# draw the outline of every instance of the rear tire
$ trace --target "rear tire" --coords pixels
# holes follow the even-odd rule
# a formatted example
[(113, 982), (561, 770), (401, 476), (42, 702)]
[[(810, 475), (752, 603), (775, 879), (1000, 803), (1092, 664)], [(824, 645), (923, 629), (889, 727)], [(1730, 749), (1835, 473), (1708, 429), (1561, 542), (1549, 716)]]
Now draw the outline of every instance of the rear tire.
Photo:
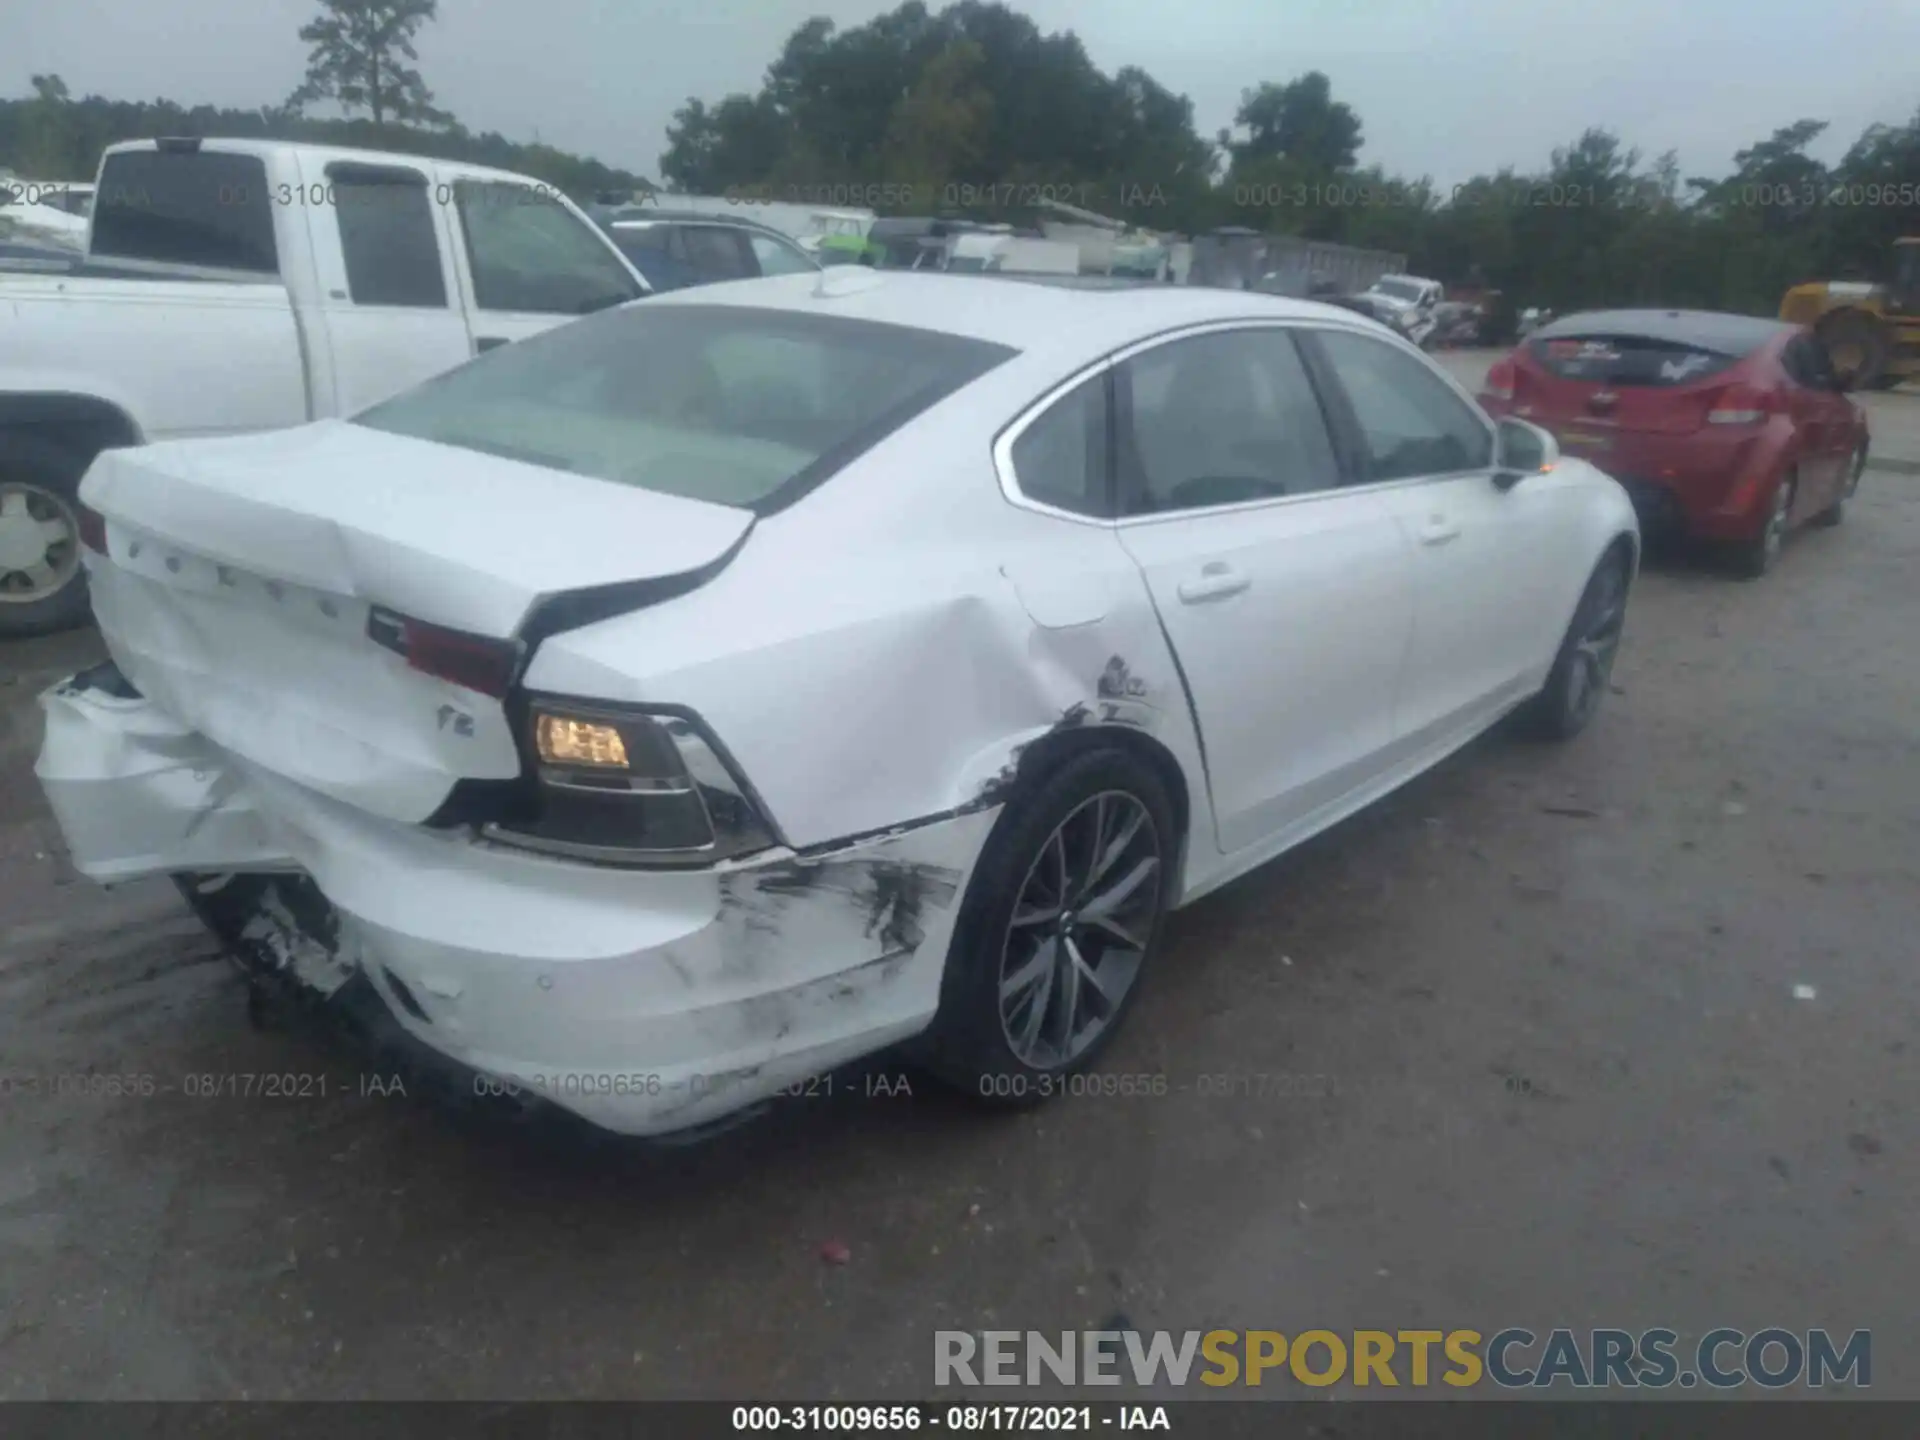
[(1602, 557), (1583, 592), (1544, 687), (1517, 712), (1522, 732), (1537, 740), (1566, 741), (1581, 733), (1591, 722), (1609, 686), (1613, 664), (1623, 632), (1631, 577), (1630, 558), (1617, 545)]
[(1797, 487), (1797, 473), (1789, 472), (1776, 486), (1768, 512), (1759, 532), (1751, 539), (1736, 546), (1728, 554), (1734, 574), (1744, 579), (1757, 579), (1768, 573), (1777, 562), (1787, 534), (1793, 500)]
[(1091, 1065), (1118, 1031), (1140, 990), (1159, 940), (1179, 848), (1172, 803), (1160, 778), (1148, 764), (1119, 748), (1104, 748), (1076, 754), (1005, 810), (987, 841), (956, 922), (934, 1024), (914, 1045), (915, 1057), (933, 1074), (970, 1097), (1004, 1108), (1031, 1105), (1063, 1091), (1065, 1078)]
[(0, 431), (0, 639), (53, 633), (83, 625), (90, 617), (86, 572), (81, 563), (76, 492), (90, 459), (26, 431)]

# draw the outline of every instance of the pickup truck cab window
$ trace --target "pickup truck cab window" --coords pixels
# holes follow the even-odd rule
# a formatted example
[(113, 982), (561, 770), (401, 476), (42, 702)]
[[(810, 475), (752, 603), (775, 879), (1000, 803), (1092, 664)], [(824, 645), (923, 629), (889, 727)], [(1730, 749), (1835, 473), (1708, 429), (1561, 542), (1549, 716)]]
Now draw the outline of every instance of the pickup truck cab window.
[(357, 305), (395, 306), (446, 309), (449, 300), (426, 175), (408, 167), (330, 166), (328, 175), (351, 300)]
[(279, 265), (274, 226), (274, 205), (263, 160), (252, 155), (213, 151), (132, 150), (112, 155), (105, 164), (94, 207), (89, 255), (105, 260), (148, 262), (275, 275)]
[(459, 181), (452, 187), (465, 240), (476, 304), (480, 310), (515, 313), (582, 315), (638, 298), (642, 292), (616, 254), (585, 221), (534, 187), (490, 181)]

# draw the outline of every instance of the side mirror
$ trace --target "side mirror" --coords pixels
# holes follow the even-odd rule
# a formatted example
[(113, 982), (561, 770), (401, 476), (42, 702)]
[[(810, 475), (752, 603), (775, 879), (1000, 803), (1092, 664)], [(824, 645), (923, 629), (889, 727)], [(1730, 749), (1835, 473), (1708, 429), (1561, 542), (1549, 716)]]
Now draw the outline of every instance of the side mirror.
[(1560, 458), (1560, 451), (1556, 440), (1549, 432), (1528, 422), (1509, 417), (1497, 421), (1493, 480), (1496, 487), (1504, 491), (1512, 488), (1528, 475), (1551, 470)]

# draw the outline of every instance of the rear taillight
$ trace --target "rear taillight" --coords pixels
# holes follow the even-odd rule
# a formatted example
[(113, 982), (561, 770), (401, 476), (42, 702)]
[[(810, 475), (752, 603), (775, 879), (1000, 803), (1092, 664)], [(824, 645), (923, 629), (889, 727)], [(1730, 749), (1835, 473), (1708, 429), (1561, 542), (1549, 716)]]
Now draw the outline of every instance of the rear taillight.
[(534, 696), (528, 703), (523, 747), (535, 780), (529, 803), (511, 818), (485, 826), (486, 836), (500, 842), (601, 863), (644, 866), (706, 864), (768, 847), (775, 838), (760, 804), (720, 746), (691, 715)]
[(1495, 363), (1489, 371), (1483, 385), (1483, 394), (1488, 398), (1501, 401), (1511, 401), (1514, 397), (1517, 379), (1517, 367), (1513, 357), (1509, 356)]
[(518, 668), (522, 648), (516, 643), (423, 622), (376, 605), (368, 614), (367, 633), (372, 640), (402, 657), (412, 670), (462, 686), (493, 698), (504, 698), (509, 692)]
[(107, 530), (104, 516), (83, 503), (76, 503), (79, 539), (82, 545), (98, 554), (104, 556), (108, 554)]
[(1771, 391), (1743, 383), (1728, 386), (1713, 395), (1706, 417), (1707, 423), (1717, 425), (1753, 425), (1762, 423), (1776, 412), (1776, 398)]

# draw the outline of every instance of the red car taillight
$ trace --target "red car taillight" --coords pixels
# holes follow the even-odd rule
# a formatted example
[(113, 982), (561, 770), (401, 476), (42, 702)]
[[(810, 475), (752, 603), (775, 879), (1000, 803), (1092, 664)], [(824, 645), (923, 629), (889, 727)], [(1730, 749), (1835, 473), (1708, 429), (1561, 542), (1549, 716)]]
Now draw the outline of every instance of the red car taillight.
[(79, 540), (83, 546), (103, 556), (108, 554), (106, 522), (101, 514), (83, 503), (76, 503)]
[(1754, 425), (1762, 423), (1776, 413), (1778, 404), (1775, 394), (1768, 390), (1742, 382), (1729, 385), (1712, 396), (1706, 417), (1707, 423), (1717, 425)]
[(372, 640), (402, 657), (410, 668), (497, 699), (506, 697), (514, 680), (522, 650), (517, 643), (434, 625), (376, 606), (369, 613), (366, 632)]

